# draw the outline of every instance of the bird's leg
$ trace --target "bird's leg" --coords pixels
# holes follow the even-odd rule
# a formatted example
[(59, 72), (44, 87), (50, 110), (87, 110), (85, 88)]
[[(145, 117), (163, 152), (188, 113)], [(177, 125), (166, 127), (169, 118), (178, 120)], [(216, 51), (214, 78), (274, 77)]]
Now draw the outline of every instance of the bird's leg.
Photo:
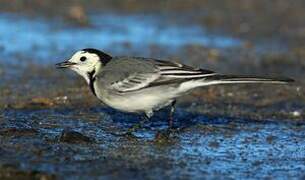
[(140, 122), (133, 125), (132, 127), (128, 128), (128, 130), (126, 132), (117, 134), (118, 133), (112, 133), (113, 135), (118, 136), (123, 136), (134, 137), (133, 132), (134, 132), (142, 127), (142, 125), (148, 121), (149, 121), (149, 116), (147, 116), (147, 114), (142, 115), (141, 113), (140, 118), (141, 118)]
[(175, 111), (175, 107), (176, 101), (175, 99), (171, 104), (171, 107), (169, 115), (168, 124), (169, 129), (171, 129), (173, 126), (173, 116)]
[(171, 134), (176, 132), (175, 128), (174, 130), (173, 127), (173, 116), (175, 111), (175, 107), (176, 101), (175, 99), (171, 104), (170, 113), (169, 112), (168, 123), (168, 127), (166, 131), (161, 131), (157, 132), (155, 136), (155, 140), (160, 141), (160, 140), (163, 141), (164, 139), (165, 137), (165, 139), (169, 138)]

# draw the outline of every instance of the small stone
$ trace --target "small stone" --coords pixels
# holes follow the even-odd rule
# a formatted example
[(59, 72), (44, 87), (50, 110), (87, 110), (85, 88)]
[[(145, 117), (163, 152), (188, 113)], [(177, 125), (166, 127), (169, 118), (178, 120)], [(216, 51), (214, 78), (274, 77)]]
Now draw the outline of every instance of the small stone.
[(292, 114), (294, 117), (298, 117), (302, 114), (298, 111), (293, 111)]
[(59, 141), (61, 142), (72, 143), (92, 143), (93, 141), (92, 139), (78, 132), (74, 131), (64, 130), (61, 134)]

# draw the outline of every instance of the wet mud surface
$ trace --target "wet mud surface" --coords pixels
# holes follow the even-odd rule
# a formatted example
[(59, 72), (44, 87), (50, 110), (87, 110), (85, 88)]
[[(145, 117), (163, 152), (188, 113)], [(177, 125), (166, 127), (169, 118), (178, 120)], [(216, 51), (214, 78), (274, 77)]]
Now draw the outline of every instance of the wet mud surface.
[(298, 178), (303, 176), (305, 146), (304, 141), (305, 123), (301, 123), (270, 121), (261, 121), (224, 117), (213, 118), (187, 112), (177, 113), (175, 125), (179, 126), (181, 129), (162, 136), (156, 134), (166, 130), (166, 120), (155, 118), (141, 129), (135, 132), (133, 136), (119, 136), (118, 134), (127, 130), (135, 121), (138, 117), (131, 115), (127, 116), (107, 108), (73, 109), (61, 109), (33, 110), (5, 110), (3, 114), (0, 133), (1, 139), (1, 162), (3, 167), (10, 166), (28, 172), (34, 171), (49, 177), (70, 178), (117, 178), (121, 177), (130, 178), (199, 178), (203, 177), (212, 178), (226, 177), (230, 178), (266, 178), (270, 177), (277, 178)]
[[(16, 2), (15, 10), (8, 6), (1, 6), (0, 25), (0, 179), (8, 178), (13, 179), (106, 179), (110, 178), (141, 179), (198, 179), (207, 178), (258, 179), (265, 178), (292, 179), (301, 179), (305, 177), (305, 89), (303, 77), (305, 72), (305, 50), (303, 45), (302, 22), (295, 19), (296, 15), (302, 15), (302, 4), (287, 6), (296, 10), (284, 20), (279, 22), (285, 11), (278, 7), (286, 7), (285, 2), (276, 2), (266, 21), (259, 21), (265, 18), (267, 13), (258, 13), (254, 7), (265, 12), (262, 3), (237, 5), (233, 3), (225, 7), (211, 3), (192, 3), (188, 6), (169, 6), (161, 13), (153, 7), (160, 5), (159, 1), (150, 8), (140, 3), (132, 7), (117, 2), (118, 7), (114, 8), (108, 1), (103, 1), (103, 10), (98, 2), (92, 1), (93, 5), (84, 5), (83, 1), (70, 6), (66, 4), (57, 10), (57, 15), (52, 7), (47, 12), (34, 12), (25, 4)], [(197, 89), (185, 96), (178, 99), (177, 108), (174, 117), (174, 130), (167, 131), (168, 108), (158, 113), (141, 128), (131, 134), (123, 134), (140, 121), (140, 117), (133, 114), (122, 113), (105, 106), (92, 95), (84, 80), (72, 72), (56, 70), (54, 64), (70, 56), (74, 51), (85, 47), (96, 47), (115, 55), (143, 56), (167, 59), (228, 74), (244, 74), (293, 77), (297, 82), (287, 85), (232, 85), (214, 86)], [(195, 16), (188, 9), (199, 9), (203, 11)], [(93, 7), (102, 9), (91, 14), (86, 12)], [(256, 15), (253, 21), (246, 20), (254, 15)], [(67, 15), (64, 8), (72, 9)], [(233, 17), (236, 21), (225, 21)], [(45, 1), (38, 6), (45, 7)], [(274, 30), (279, 23), (281, 28)], [(274, 22), (269, 27), (267, 22)], [(212, 13), (209, 8), (216, 9)], [(174, 12), (184, 12), (178, 15)], [(53, 7), (51, 1), (48, 6)]]

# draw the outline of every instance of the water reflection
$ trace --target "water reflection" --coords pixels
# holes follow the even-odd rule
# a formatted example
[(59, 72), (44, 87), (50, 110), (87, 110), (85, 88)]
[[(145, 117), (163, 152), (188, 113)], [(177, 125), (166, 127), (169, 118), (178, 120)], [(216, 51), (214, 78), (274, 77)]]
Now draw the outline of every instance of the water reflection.
[(75, 50), (86, 47), (94, 47), (118, 53), (123, 53), (126, 46), (138, 52), (143, 52), (139, 55), (144, 55), (151, 45), (155, 45), (165, 47), (170, 51), (174, 51), (185, 45), (196, 44), (212, 47), (222, 48), (236, 46), (241, 44), (240, 40), (224, 36), (210, 34), (198, 25), (188, 25), (167, 23), (165, 19), (156, 15), (152, 16), (134, 15), (118, 15), (114, 14), (102, 15), (91, 15), (90, 20), (92, 26), (84, 28), (75, 26), (69, 26), (59, 20), (48, 20), (40, 18), (27, 18), (5, 14), (0, 15), (0, 46), (4, 54), (9, 57), (19, 55), (33, 59), (39, 59), (40, 62), (54, 62), (54, 54), (63, 53), (69, 55)]

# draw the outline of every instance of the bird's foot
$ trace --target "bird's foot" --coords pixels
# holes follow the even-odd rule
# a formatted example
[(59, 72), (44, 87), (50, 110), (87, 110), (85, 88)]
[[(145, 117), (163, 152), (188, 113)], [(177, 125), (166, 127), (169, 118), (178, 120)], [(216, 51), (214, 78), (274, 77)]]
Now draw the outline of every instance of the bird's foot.
[(173, 137), (183, 129), (178, 127), (177, 128), (171, 127), (170, 127), (165, 130), (158, 131), (155, 136), (155, 140), (160, 141), (158, 140), (167, 139)]
[(131, 127), (127, 129), (127, 131), (120, 133), (111, 133), (115, 136), (118, 136), (132, 138), (137, 138), (134, 134), (136, 131), (142, 128), (142, 123), (138, 123), (136, 124)]

